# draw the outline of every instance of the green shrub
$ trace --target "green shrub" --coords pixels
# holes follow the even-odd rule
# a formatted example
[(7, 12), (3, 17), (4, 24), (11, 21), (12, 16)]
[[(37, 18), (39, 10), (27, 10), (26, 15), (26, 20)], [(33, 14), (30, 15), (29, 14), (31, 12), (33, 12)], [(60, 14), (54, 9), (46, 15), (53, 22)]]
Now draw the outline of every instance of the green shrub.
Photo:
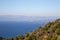
[(56, 32), (59, 36), (60, 34), (60, 29), (56, 29), (55, 33)]
[(32, 36), (30, 36), (29, 40), (36, 40), (36, 35), (32, 34)]

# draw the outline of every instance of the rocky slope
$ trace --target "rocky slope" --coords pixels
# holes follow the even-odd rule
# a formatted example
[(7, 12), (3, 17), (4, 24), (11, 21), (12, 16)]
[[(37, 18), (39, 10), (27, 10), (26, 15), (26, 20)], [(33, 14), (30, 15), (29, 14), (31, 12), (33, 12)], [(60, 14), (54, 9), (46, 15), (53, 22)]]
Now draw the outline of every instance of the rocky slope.
[(57, 21), (49, 22), (44, 26), (43, 27), (41, 26), (37, 29), (28, 33), (25, 34), (21, 36), (17, 36), (13, 38), (9, 38), (5, 40), (60, 40), (60, 19), (55, 20)]

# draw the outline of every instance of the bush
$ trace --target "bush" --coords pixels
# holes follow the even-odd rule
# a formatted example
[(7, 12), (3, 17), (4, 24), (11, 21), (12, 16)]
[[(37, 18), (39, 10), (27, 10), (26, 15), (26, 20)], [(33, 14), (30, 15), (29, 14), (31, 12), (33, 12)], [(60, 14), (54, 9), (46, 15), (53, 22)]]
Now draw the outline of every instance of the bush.
[(56, 29), (55, 33), (56, 32), (59, 36), (60, 34), (60, 29)]
[(32, 37), (31, 35), (29, 39), (32, 40), (36, 40), (36, 35), (32, 34)]

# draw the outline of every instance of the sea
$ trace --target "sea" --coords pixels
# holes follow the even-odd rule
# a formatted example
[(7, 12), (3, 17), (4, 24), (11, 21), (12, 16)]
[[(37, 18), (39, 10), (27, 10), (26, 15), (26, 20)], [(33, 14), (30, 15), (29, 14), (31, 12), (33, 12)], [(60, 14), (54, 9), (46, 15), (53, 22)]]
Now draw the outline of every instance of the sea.
[(36, 30), (39, 26), (43, 26), (47, 23), (45, 22), (21, 22), (9, 21), (0, 21), (0, 37), (7, 38), (9, 38), (17, 36), (22, 35), (31, 31)]

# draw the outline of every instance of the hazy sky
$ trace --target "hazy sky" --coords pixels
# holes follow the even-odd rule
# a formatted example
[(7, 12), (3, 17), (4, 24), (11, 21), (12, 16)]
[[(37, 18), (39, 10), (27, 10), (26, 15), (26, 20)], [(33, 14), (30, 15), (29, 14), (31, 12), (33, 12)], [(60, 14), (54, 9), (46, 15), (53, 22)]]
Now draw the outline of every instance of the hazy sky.
[(0, 0), (0, 15), (19, 15), (32, 16), (60, 16), (60, 0)]

